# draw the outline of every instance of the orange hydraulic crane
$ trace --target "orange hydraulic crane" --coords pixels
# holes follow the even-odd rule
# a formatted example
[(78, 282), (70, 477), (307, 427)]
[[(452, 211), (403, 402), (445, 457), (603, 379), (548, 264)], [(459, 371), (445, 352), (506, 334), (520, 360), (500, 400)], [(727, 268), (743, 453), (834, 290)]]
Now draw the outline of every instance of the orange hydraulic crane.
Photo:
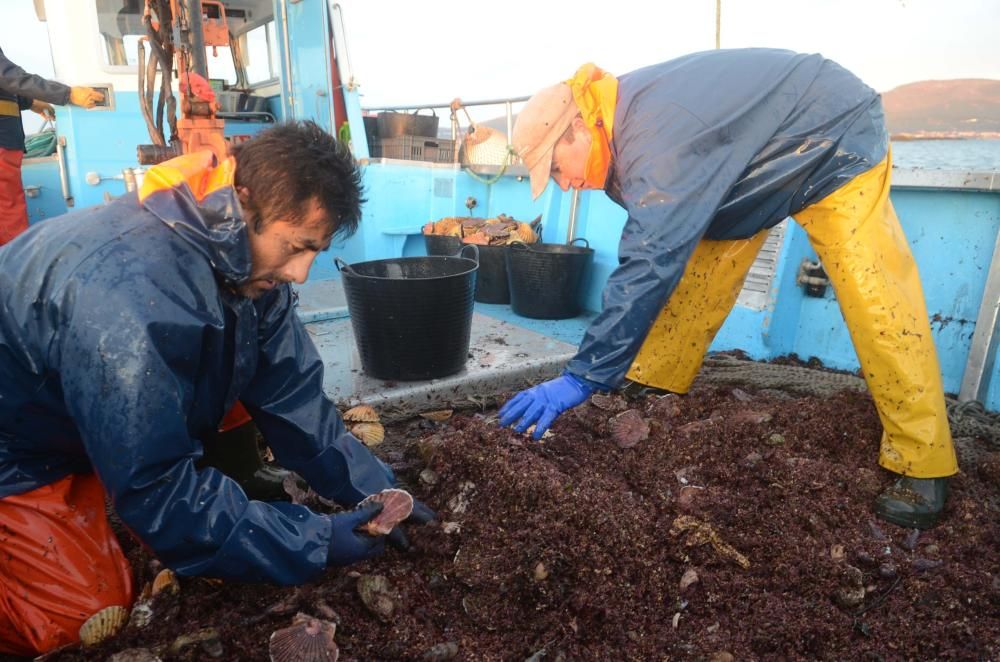
[[(139, 65), (138, 70), (140, 107), (153, 144), (139, 145), (137, 151), (139, 163), (146, 165), (158, 163), (181, 154), (210, 149), (220, 161), (229, 152), (224, 137), (224, 121), (216, 116), (220, 106), (208, 81), (205, 47), (229, 46), (229, 33), (224, 5), (219, 0), (145, 0), (143, 19), (147, 35), (138, 42)], [(181, 118), (176, 117), (177, 104), (172, 86), (175, 74), (179, 82)], [(154, 110), (156, 73), (160, 73), (160, 93)], [(164, 112), (170, 133), (167, 140), (163, 128)], [(146, 44), (150, 49), (150, 56), (146, 58)]]

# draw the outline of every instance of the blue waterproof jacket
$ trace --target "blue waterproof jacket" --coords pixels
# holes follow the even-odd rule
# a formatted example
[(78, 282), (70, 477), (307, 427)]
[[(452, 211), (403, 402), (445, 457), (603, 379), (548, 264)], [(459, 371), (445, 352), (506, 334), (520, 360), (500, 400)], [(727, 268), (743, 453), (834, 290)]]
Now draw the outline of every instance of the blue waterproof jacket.
[(620, 76), (606, 193), (629, 213), (619, 246), (619, 267), (611, 274), (603, 294), (603, 310), (589, 328), (567, 369), (578, 377), (610, 388), (621, 383), (657, 315), (673, 292), (697, 243), (703, 238), (716, 240), (747, 238), (816, 202), (879, 163), (887, 155), (888, 143), (880, 97), (851, 73), (821, 56), (766, 49), (738, 49), (697, 53)]
[[(0, 49), (0, 100), (15, 101), (21, 110), (30, 109), (33, 100), (37, 99), (58, 105), (65, 105), (69, 102), (70, 90), (69, 86), (28, 73), (7, 58)], [(24, 150), (24, 133), (20, 115), (0, 115), (0, 148), (15, 150)]]
[(214, 468), (195, 469), (203, 449), (199, 438), (213, 431), (238, 398), (246, 405), (280, 463), (303, 476), (318, 493), (347, 506), (394, 483), (393, 472), (347, 432), (334, 406), (323, 394), (323, 364), (294, 310), (290, 286), (277, 287), (256, 301), (237, 295), (231, 287), (251, 273), (247, 231), (232, 187), (222, 187), (198, 201), (186, 183), (150, 194), (141, 204), (134, 193), (103, 206), (40, 222), (0, 249), (0, 497), (26, 492), (74, 473), (96, 472), (124, 523), (170, 567), (182, 574), (289, 584), (303, 582), (325, 567), (331, 534), (330, 518), (292, 504), (250, 501), (237, 483)]

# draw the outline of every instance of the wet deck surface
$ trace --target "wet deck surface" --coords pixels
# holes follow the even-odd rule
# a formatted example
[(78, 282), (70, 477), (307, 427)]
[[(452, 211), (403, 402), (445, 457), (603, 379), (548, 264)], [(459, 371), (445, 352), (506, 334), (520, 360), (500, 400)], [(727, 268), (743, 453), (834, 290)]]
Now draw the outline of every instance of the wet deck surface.
[(532, 320), (514, 315), (509, 306), (477, 303), (473, 317), (469, 358), (463, 370), (455, 375), (439, 379), (407, 382), (377, 379), (364, 375), (340, 280), (310, 282), (296, 289), (299, 296), (298, 311), (324, 362), (325, 368), (324, 388), (328, 396), (340, 405), (346, 406), (363, 402), (377, 407), (385, 420), (404, 418), (420, 412), (472, 403), (486, 404), (498, 393), (517, 390), (532, 382), (556, 376), (575, 353), (577, 345), (594, 314), (590, 313), (568, 320), (552, 321)]

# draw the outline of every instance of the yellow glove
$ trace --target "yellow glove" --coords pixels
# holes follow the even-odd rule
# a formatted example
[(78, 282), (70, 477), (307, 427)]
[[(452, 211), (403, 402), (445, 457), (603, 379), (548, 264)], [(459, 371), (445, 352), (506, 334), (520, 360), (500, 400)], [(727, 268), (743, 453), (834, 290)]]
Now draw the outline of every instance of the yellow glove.
[(37, 100), (32, 100), (31, 110), (41, 116), (46, 120), (55, 120), (55, 112), (52, 105), (43, 101)]
[(73, 86), (70, 92), (70, 103), (79, 106), (86, 108), (93, 108), (99, 102), (104, 100), (104, 95), (93, 88), (80, 86)]

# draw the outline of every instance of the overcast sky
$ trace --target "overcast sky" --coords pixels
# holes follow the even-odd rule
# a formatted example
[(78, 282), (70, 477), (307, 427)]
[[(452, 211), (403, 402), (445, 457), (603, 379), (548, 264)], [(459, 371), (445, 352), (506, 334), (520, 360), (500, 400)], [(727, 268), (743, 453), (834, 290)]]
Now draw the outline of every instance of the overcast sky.
[[(487, 3), (480, 0), (342, 0), (353, 71), (362, 88), (364, 106), (445, 102), (455, 97), (472, 100), (529, 95), (542, 87), (571, 76), (579, 65), (589, 60), (616, 74), (686, 53), (715, 47), (715, 0), (575, 0), (501, 0)], [(849, 68), (879, 91), (923, 79), (984, 78), (1000, 79), (1000, 0), (722, 0), (722, 47), (767, 46), (822, 53)], [(8, 57), (30, 71), (51, 76), (52, 70), (45, 27), (35, 19), (31, 0), (1, 0), (0, 45)]]

